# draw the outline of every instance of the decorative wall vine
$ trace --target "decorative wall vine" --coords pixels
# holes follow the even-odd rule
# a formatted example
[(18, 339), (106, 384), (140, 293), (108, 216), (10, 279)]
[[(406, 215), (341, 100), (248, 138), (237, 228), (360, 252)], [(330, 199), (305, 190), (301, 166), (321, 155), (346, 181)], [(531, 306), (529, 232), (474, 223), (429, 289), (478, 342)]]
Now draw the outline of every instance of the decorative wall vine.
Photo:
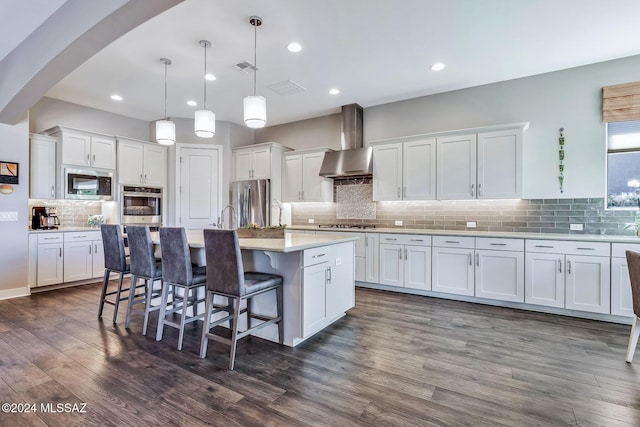
[(565, 152), (564, 148), (565, 144), (565, 139), (563, 135), (564, 127), (559, 129), (560, 134), (558, 139), (559, 145), (559, 176), (558, 176), (560, 188), (560, 192), (563, 193), (564, 175), (564, 168)]

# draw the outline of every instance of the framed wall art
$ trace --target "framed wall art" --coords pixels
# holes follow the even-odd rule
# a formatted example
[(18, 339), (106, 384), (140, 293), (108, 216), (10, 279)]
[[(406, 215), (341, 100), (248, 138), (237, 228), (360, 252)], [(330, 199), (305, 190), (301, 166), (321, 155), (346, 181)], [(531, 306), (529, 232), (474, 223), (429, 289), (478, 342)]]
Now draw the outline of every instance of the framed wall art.
[(0, 161), (0, 184), (19, 184), (19, 164), (14, 162)]

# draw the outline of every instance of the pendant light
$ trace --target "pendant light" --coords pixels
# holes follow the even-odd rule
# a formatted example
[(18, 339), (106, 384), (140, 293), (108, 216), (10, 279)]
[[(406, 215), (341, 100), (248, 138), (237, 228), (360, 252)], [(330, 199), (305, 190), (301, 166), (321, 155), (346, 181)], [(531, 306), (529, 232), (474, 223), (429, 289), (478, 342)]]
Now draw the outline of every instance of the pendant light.
[(256, 57), (257, 45), (257, 27), (263, 24), (260, 17), (255, 16), (251, 16), (249, 22), (254, 28), (254, 64), (255, 68), (254, 73), (254, 88), (253, 95), (247, 96), (245, 97), (243, 102), (244, 106), (244, 121), (247, 127), (252, 128), (261, 128), (265, 126), (266, 122), (266, 100), (264, 97), (256, 95), (256, 79), (258, 70)]
[(156, 121), (156, 139), (159, 144), (164, 145), (173, 145), (176, 141), (175, 124), (171, 121), (169, 119), (167, 115), (167, 71), (168, 65), (171, 65), (171, 60), (166, 58), (161, 58), (160, 60), (165, 66), (165, 74), (164, 97), (164, 119)]
[(206, 109), (206, 82), (207, 68), (206, 56), (207, 48), (211, 47), (211, 42), (204, 40), (200, 40), (199, 44), (204, 48), (204, 71), (203, 78), (204, 84), (203, 109), (195, 111), (194, 120), (194, 129), (197, 136), (204, 138), (212, 138), (215, 134), (215, 115), (213, 112)]

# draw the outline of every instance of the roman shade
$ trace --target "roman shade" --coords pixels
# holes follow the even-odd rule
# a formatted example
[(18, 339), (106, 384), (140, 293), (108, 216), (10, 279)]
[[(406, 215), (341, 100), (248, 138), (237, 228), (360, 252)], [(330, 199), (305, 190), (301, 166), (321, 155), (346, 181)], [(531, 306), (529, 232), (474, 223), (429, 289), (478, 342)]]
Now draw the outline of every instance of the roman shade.
[(602, 118), (603, 122), (618, 122), (625, 121), (640, 120), (640, 82), (629, 83), (603, 87), (602, 94)]

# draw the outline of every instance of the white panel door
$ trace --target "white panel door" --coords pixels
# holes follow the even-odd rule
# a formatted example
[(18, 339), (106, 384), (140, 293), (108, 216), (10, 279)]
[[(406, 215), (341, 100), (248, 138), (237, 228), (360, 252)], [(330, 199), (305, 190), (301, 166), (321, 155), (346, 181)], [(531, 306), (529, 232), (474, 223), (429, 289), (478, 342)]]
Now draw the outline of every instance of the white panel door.
[(79, 280), (89, 279), (93, 277), (93, 249), (91, 241), (82, 241), (76, 242), (64, 243), (64, 282), (69, 282)]
[(156, 145), (146, 145), (144, 147), (144, 165), (143, 178), (145, 186), (165, 187), (167, 180), (167, 152), (168, 152), (167, 148)]
[(622, 258), (612, 257), (611, 262), (611, 314), (614, 315), (634, 317), (631, 287), (627, 262), (626, 258)]
[(319, 176), (319, 172), (324, 158), (324, 152), (319, 152), (315, 153), (307, 153), (302, 156), (302, 197), (304, 202), (333, 202), (333, 180)]
[(476, 259), (475, 284), (475, 296), (480, 297), (506, 301), (520, 302), (524, 302), (524, 252), (519, 252), (484, 250), (477, 250), (475, 255)]
[(120, 184), (137, 185), (143, 185), (143, 171), (144, 149), (143, 144), (132, 142), (118, 142), (118, 181)]
[(472, 296), (474, 295), (474, 282), (473, 249), (457, 248), (435, 247), (432, 250), (432, 283), (431, 288), (433, 291)]
[(177, 188), (178, 192), (177, 196), (178, 204), (177, 221), (178, 225), (189, 229), (201, 229), (216, 223), (221, 210), (221, 163), (222, 151), (221, 147), (193, 148), (178, 147), (177, 156), (179, 160), (179, 182)]
[(107, 169), (116, 169), (116, 143), (114, 138), (110, 138), (97, 136), (91, 136), (91, 164), (93, 167)]
[(436, 138), (425, 139), (427, 140), (407, 142), (403, 144), (403, 161), (402, 165), (403, 177), (403, 200), (432, 200), (436, 198)]
[(404, 248), (405, 261), (404, 270), (404, 287), (413, 289), (430, 290), (431, 288), (431, 247), (425, 246), (419, 246), (405, 245)]
[(387, 285), (402, 287), (404, 284), (404, 263), (403, 246), (383, 243), (379, 244), (379, 283)]
[(437, 138), (437, 197), (440, 200), (451, 199), (476, 199), (476, 135), (472, 134)]
[(284, 156), (282, 175), (282, 194), (283, 202), (297, 202), (301, 201), (302, 195), (302, 155), (291, 155), (289, 156)]
[(62, 163), (67, 165), (90, 166), (91, 140), (90, 135), (78, 134), (66, 131), (62, 133)]
[(242, 149), (240, 150), (235, 150), (233, 153), (233, 181), (247, 180), (251, 179), (252, 170), (252, 151), (249, 149)]
[(93, 255), (92, 264), (93, 278), (103, 277), (104, 275), (105, 264), (104, 261), (104, 249), (102, 241), (93, 241)]
[(600, 313), (610, 313), (610, 257), (605, 257), (566, 255), (566, 298), (565, 307), (569, 309)]
[(36, 275), (37, 286), (43, 286), (61, 283), (63, 282), (63, 243), (51, 244), (38, 245), (37, 250), (37, 262)]
[(354, 254), (354, 242), (349, 242), (336, 245), (332, 245), (327, 248), (329, 257), (326, 287), (326, 312), (328, 320), (332, 320), (344, 313), (355, 305), (354, 274), (354, 257), (349, 255)]
[(264, 148), (260, 148), (252, 150), (252, 174), (251, 179), (271, 179), (271, 150), (269, 146)]
[(509, 198), (522, 198), (522, 131), (519, 129), (478, 134), (477, 155), (477, 197), (486, 199)]
[(364, 281), (372, 283), (379, 283), (379, 233), (366, 233), (365, 242), (365, 276)]
[(402, 199), (402, 143), (379, 145), (373, 147), (373, 201), (390, 201)]
[(43, 137), (33, 136), (31, 139), (31, 144), (30, 151), (31, 155), (30, 164), (30, 198), (43, 199), (55, 199), (55, 179), (56, 157), (56, 145), (55, 140)]
[(302, 335), (305, 337), (315, 332), (323, 325), (327, 317), (326, 310), (326, 289), (328, 264), (326, 262), (312, 266), (303, 268), (303, 314)]
[(525, 258), (525, 303), (554, 307), (565, 307), (565, 256), (561, 254), (533, 253), (528, 252)]

